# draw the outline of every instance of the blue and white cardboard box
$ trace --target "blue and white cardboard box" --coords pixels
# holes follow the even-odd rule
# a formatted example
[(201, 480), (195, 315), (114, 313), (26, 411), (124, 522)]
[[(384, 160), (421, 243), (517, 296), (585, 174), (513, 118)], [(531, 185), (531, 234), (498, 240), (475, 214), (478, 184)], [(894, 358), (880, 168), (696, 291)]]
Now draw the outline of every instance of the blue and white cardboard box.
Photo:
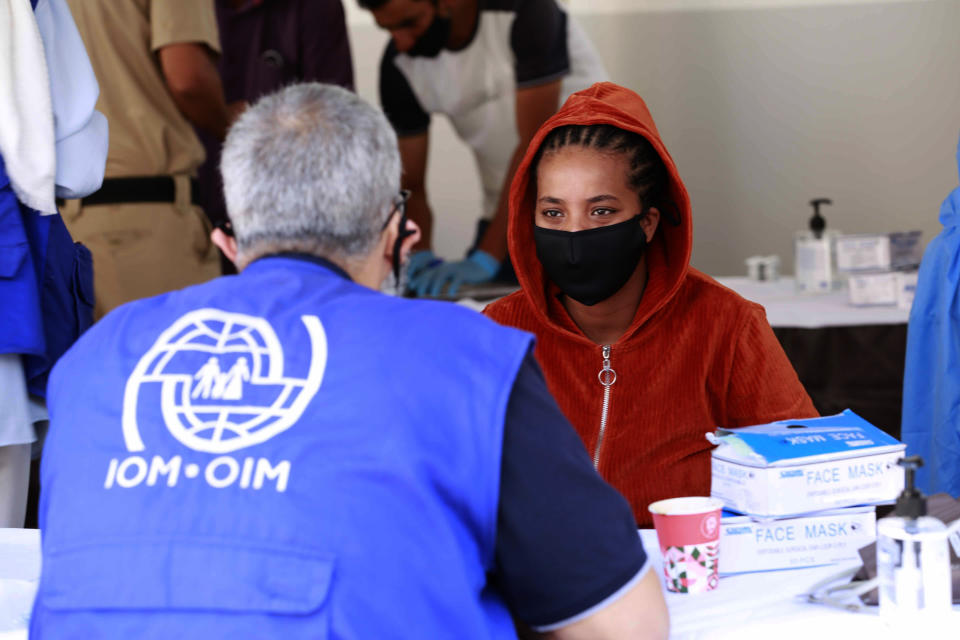
[(736, 429), (720, 429), (706, 437), (717, 446), (712, 453), (712, 476), (711, 495), (721, 499), (730, 510), (761, 517), (794, 516), (850, 506), (876, 504), (894, 501), (903, 488), (905, 474), (896, 461), (904, 456), (905, 445), (849, 410), (839, 414), (811, 419), (787, 420)]
[(859, 560), (859, 549), (876, 540), (876, 518), (874, 506), (861, 506), (827, 511), (800, 517), (759, 521), (745, 515), (724, 511), (721, 520), (719, 570), (720, 575), (819, 566)]

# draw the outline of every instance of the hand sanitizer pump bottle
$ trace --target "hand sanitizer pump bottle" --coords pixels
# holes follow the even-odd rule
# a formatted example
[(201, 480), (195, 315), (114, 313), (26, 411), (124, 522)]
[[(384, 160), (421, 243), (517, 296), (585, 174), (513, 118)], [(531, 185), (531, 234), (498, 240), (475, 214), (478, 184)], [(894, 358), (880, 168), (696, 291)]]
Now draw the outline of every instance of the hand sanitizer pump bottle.
[(817, 198), (809, 201), (814, 210), (809, 222), (809, 230), (796, 232), (794, 242), (794, 271), (796, 290), (801, 293), (827, 293), (834, 289), (836, 276), (834, 241), (838, 234), (833, 231), (826, 231), (826, 221), (820, 213), (820, 205), (833, 203), (828, 198)]
[(951, 612), (951, 577), (947, 526), (938, 519), (926, 516), (926, 501), (924, 495), (914, 487), (915, 469), (923, 464), (920, 456), (912, 456), (898, 461), (905, 469), (905, 488), (896, 501), (895, 515), (877, 521), (877, 565), (879, 581), (879, 613), (891, 627), (912, 632), (942, 631), (945, 617)]

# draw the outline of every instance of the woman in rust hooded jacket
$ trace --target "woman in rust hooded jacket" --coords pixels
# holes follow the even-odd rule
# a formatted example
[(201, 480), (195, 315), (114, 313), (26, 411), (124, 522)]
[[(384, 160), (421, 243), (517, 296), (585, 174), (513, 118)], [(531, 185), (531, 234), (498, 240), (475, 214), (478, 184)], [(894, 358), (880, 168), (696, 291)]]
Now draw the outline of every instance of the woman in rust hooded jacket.
[(641, 97), (613, 83), (600, 83), (572, 95), (534, 137), (511, 185), (508, 244), (522, 290), (489, 305), (484, 312), (495, 320), (536, 334), (536, 354), (552, 393), (577, 430), (601, 474), (631, 502), (638, 524), (650, 526), (649, 504), (659, 499), (688, 495), (710, 495), (710, 446), (704, 434), (719, 427), (734, 427), (818, 415), (765, 318), (764, 310), (689, 266), (692, 241), (691, 209), (688, 194)]

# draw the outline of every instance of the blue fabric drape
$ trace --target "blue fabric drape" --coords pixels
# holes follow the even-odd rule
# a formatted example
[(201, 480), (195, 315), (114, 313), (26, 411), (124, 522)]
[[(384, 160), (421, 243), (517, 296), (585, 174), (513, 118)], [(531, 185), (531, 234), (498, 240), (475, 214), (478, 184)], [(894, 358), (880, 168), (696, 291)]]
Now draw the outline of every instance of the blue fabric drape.
[(92, 258), (88, 249), (79, 243), (74, 243), (59, 215), (43, 216), (19, 202), (14, 195), (0, 155), (0, 353), (15, 353), (23, 355), (24, 368), (29, 392), (44, 398), (48, 372), (60, 355), (92, 324), (93, 294)]
[[(902, 438), (908, 446), (907, 454), (922, 456), (927, 464), (917, 472), (917, 486), (928, 493), (947, 492), (955, 497), (960, 496), (960, 425), (958, 411), (960, 404), (960, 298), (957, 293), (960, 282), (960, 219), (960, 186), (950, 193), (941, 206), (939, 219), (944, 228), (928, 245), (920, 267), (916, 295), (909, 318), (903, 397)], [(958, 144), (957, 161), (960, 171), (960, 144)]]

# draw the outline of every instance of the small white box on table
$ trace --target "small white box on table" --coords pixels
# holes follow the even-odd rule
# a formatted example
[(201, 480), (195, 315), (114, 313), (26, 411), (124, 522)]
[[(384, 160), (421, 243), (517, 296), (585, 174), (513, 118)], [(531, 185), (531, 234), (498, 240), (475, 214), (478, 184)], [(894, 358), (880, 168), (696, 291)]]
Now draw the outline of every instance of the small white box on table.
[(763, 521), (758, 521), (749, 516), (725, 511), (721, 519), (719, 572), (721, 576), (739, 573), (811, 567), (837, 563), (859, 559), (859, 549), (875, 541), (876, 537), (875, 506), (861, 506), (827, 511), (812, 515)]
[(855, 306), (888, 305), (897, 305), (899, 286), (899, 272), (890, 272), (882, 272), (851, 274), (848, 279), (849, 303)]
[(914, 298), (918, 275), (916, 271), (890, 271), (880, 272), (851, 274), (848, 279), (849, 303), (855, 306), (888, 305), (895, 305), (899, 308), (909, 310)]
[(922, 232), (918, 230), (906, 232), (897, 232), (885, 234), (854, 234), (840, 235), (836, 240), (836, 257), (838, 270), (847, 273), (917, 269), (921, 261), (923, 252)]
[(891, 268), (891, 247), (890, 236), (886, 234), (846, 234), (838, 237), (836, 241), (837, 269), (843, 272), (873, 270), (887, 270)]
[(718, 447), (712, 452), (712, 478), (711, 495), (721, 499), (728, 509), (764, 518), (801, 515), (850, 506), (876, 504), (894, 501), (903, 487), (904, 475), (896, 461), (904, 455), (905, 445), (850, 411), (846, 410), (839, 414), (818, 418), (781, 421), (736, 429), (720, 429), (707, 437)]

